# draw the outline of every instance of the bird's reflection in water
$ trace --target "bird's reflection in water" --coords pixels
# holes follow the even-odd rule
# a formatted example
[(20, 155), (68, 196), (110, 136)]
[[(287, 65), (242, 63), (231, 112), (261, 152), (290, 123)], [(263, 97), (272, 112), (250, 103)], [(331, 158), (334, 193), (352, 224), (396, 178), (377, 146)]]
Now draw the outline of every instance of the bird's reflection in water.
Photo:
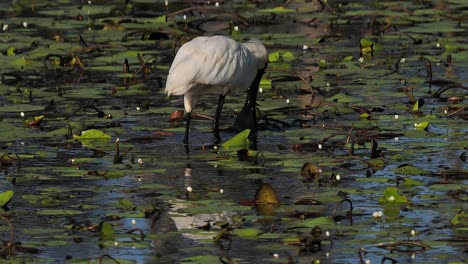
[[(245, 196), (240, 198), (235, 194), (245, 193), (251, 196), (255, 192), (249, 192), (244, 180), (240, 177), (242, 172), (238, 170), (232, 171), (231, 170), (227, 171), (223, 170), (221, 166), (215, 166), (215, 173), (213, 173), (212, 166), (208, 165), (211, 171), (206, 171), (207, 165), (205, 160), (196, 159), (192, 159), (191, 151), (199, 152), (198, 148), (191, 148), (189, 144), (184, 144), (185, 155), (184, 182), (185, 199), (189, 200), (204, 199), (203, 197), (209, 192), (215, 190), (224, 192), (220, 186), (225, 186), (229, 189), (226, 194), (227, 195), (231, 194), (236, 195), (231, 197), (223, 195), (225, 199), (232, 200), (249, 199), (253, 201), (254, 197)], [(223, 219), (225, 222), (232, 213), (226, 212), (221, 212), (217, 214), (199, 214), (195, 216), (190, 216), (190, 220), (184, 220), (178, 216), (177, 220), (180, 225), (178, 225), (178, 229), (183, 228), (183, 222), (190, 223), (190, 228), (205, 225), (207, 220), (214, 221)], [(251, 132), (249, 136), (250, 144), (248, 149), (256, 150), (258, 141), (257, 133)], [(175, 207), (180, 210), (189, 203), (184, 199), (184, 203), (173, 207), (173, 212)], [(207, 180), (205, 176), (211, 176), (205, 174), (211, 174), (212, 178)], [(193, 161), (197, 168), (192, 167)], [(245, 171), (246, 175), (252, 171)], [(201, 150), (204, 151), (212, 151), (210, 150)], [(235, 186), (242, 186), (240, 188)], [(223, 182), (218, 182), (220, 180)], [(250, 187), (255, 188), (255, 186)]]
[[(188, 243), (191, 244), (212, 239), (220, 234), (223, 226), (216, 223), (229, 224), (230, 227), (238, 228), (245, 223), (235, 219), (242, 218), (242, 213), (231, 208), (244, 205), (246, 209), (251, 208), (250, 213), (263, 215), (267, 217), (273, 217), (277, 206), (273, 205), (265, 205), (255, 208), (255, 194), (261, 182), (256, 180), (247, 180), (245, 176), (254, 173), (264, 174), (263, 169), (239, 168), (228, 168), (221, 165), (217, 166), (209, 163), (206, 157), (212, 155), (210, 150), (185, 144), (181, 151), (185, 153), (185, 167), (176, 168), (178, 175), (184, 175), (179, 189), (180, 193), (177, 199), (165, 201), (166, 205), (158, 224), (153, 230), (158, 234), (162, 234), (154, 242), (161, 248), (155, 251), (163, 250), (172, 255), (177, 254), (183, 254), (180, 246)], [(258, 139), (256, 133), (251, 133), (249, 150), (256, 150)], [(248, 168), (252, 163), (253, 156), (245, 160), (239, 159), (238, 163), (244, 163)], [(229, 240), (222, 240), (219, 244), (219, 250), (225, 250)], [(210, 199), (223, 200), (218, 203), (206, 204)], [(246, 200), (250, 201), (250, 205), (241, 203)], [(265, 221), (265, 227), (272, 222)], [(206, 213), (202, 212), (205, 205)], [(230, 153), (231, 158), (236, 154)], [(200, 211), (193, 211), (197, 207)], [(220, 158), (225, 154), (219, 154)], [(226, 207), (221, 206), (226, 203)]]

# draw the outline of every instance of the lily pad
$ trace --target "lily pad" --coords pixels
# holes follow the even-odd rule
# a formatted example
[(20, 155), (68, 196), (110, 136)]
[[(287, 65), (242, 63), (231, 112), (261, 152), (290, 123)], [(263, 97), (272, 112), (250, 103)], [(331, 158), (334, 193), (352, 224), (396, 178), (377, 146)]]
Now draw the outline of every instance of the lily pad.
[(255, 237), (262, 233), (262, 231), (258, 229), (254, 228), (242, 228), (238, 229), (235, 229), (232, 233), (235, 235), (242, 237)]
[(7, 191), (0, 193), (0, 207), (5, 207), (11, 200), (14, 194), (14, 192), (10, 190), (8, 191)]
[(53, 216), (62, 215), (76, 215), (84, 213), (82, 211), (66, 209), (42, 209), (44, 210), (40, 210), (36, 213), (39, 215), (48, 215)]
[(91, 130), (86, 130), (81, 132), (81, 135), (73, 135), (73, 139), (74, 138), (82, 140), (110, 140), (111, 138), (111, 136), (99, 130), (95, 129), (89, 129)]
[(250, 129), (246, 129), (242, 131), (222, 144), (222, 147), (226, 149), (230, 149), (237, 148), (237, 149), (248, 148), (250, 141), (248, 137), (249, 137), (250, 133)]

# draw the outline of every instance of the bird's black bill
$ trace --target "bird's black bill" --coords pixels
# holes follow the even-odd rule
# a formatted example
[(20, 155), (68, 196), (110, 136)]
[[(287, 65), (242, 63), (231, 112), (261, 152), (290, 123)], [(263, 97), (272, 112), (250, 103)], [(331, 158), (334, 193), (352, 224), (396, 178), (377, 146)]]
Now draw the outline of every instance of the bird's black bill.
[(259, 87), (260, 82), (265, 71), (263, 70), (259, 70), (255, 78), (248, 91), (247, 99), (243, 108), (236, 118), (234, 125), (234, 129), (241, 131), (246, 129), (250, 129), (255, 132), (257, 128), (256, 109), (256, 105), (257, 95)]

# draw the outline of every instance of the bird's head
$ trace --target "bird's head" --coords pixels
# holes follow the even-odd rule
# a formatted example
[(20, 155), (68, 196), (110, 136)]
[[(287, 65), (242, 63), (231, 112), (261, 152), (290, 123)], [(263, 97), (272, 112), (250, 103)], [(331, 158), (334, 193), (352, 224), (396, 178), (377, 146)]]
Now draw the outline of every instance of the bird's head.
[(259, 70), (265, 70), (267, 66), (268, 62), (268, 53), (264, 45), (257, 39), (244, 39), (243, 45), (254, 55), (257, 60)]

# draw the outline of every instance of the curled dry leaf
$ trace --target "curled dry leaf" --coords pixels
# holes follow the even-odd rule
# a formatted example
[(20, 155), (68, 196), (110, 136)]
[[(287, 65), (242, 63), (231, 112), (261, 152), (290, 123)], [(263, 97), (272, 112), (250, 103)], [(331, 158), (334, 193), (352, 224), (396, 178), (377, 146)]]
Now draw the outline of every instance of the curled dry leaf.
[(276, 194), (271, 185), (267, 183), (263, 183), (257, 191), (255, 197), (256, 203), (273, 204), (279, 204)]
[(164, 136), (171, 136), (177, 134), (174, 132), (158, 131), (156, 131), (152, 133), (153, 135)]
[(302, 166), (301, 171), (301, 176), (303, 176), (305, 178), (310, 178), (313, 180), (318, 180), (320, 176), (321, 170), (319, 167), (310, 162), (307, 162)]
[(459, 96), (452, 96), (454, 97), (450, 97), (446, 100), (450, 103), (459, 103), (464, 100), (463, 99), (463, 98)]
[(184, 111), (182, 110), (177, 110), (172, 113), (171, 113), (170, 117), (170, 121), (177, 121), (183, 119), (184, 115)]
[(42, 116), (36, 116), (34, 120), (31, 121), (27, 124), (30, 126), (39, 126), (44, 118), (44, 115), (40, 115)]

